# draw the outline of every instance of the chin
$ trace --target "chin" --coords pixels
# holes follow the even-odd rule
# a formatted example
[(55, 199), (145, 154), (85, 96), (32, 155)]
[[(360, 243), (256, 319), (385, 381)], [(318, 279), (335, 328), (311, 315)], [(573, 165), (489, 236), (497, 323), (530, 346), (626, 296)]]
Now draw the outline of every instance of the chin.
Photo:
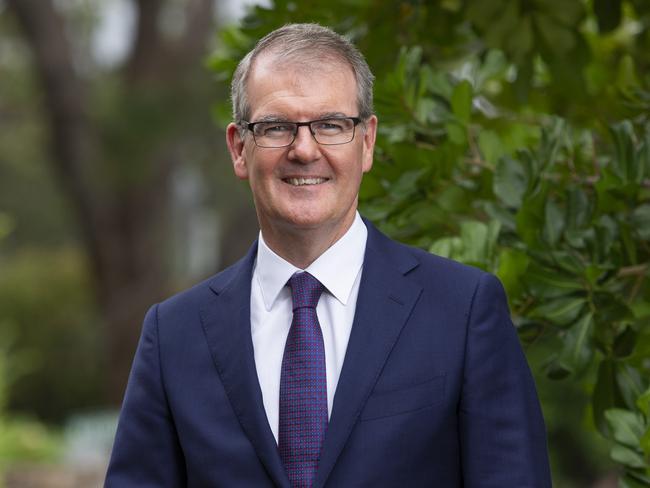
[(286, 220), (288, 226), (295, 228), (306, 229), (313, 229), (321, 227), (327, 224), (327, 219), (318, 218), (316, 217), (302, 216)]
[(303, 208), (304, 209), (293, 209), (290, 211), (278, 216), (280, 221), (287, 227), (292, 228), (312, 229), (321, 227), (331, 222), (331, 216), (328, 214)]

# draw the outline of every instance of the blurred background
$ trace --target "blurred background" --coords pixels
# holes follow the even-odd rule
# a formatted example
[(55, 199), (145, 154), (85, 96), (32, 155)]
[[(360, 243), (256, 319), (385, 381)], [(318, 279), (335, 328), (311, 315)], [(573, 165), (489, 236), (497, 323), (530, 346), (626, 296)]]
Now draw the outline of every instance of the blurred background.
[(145, 312), (151, 304), (213, 274), (243, 255), (258, 230), (248, 188), (233, 177), (222, 131), (229, 120), (228, 83), (238, 61), (262, 35), (287, 22), (321, 22), (348, 36), (362, 49), (376, 75), (376, 109), (380, 122), (375, 168), (364, 180), (360, 196), (362, 213), (395, 238), (497, 273), (507, 289), (514, 320), (536, 379), (546, 418), (555, 487), (650, 486), (650, 123), (650, 3), (645, 0), (266, 0), (0, 0), (0, 487), (101, 487), (125, 384)]

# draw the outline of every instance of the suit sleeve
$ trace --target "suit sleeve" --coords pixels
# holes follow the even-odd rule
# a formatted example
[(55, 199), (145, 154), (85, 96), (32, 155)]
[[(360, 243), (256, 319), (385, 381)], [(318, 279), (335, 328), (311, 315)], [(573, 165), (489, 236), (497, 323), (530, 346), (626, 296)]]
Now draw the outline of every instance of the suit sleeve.
[(493, 275), (485, 274), (479, 280), (471, 306), (467, 334), (463, 386), (459, 415), (464, 485), (466, 488), (491, 487), (545, 488), (551, 487), (551, 482), (546, 443), (545, 427), (533, 380), (514, 327), (510, 319), (505, 293), (499, 281)]
[(158, 305), (149, 310), (145, 318), (141, 336), (137, 349), (120, 415), (116, 436), (105, 482), (105, 488), (144, 488), (181, 487), (186, 485), (185, 464), (165, 393), (161, 373), (158, 334)]

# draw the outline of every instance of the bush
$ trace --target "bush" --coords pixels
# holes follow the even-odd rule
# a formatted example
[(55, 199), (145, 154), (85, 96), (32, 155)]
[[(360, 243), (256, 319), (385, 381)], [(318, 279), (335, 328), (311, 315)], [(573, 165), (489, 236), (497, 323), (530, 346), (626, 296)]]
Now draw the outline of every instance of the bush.
[(60, 422), (72, 411), (100, 405), (103, 399), (103, 356), (101, 328), (96, 315), (87, 281), (88, 277), (81, 254), (76, 249), (49, 250), (27, 249), (5, 258), (1, 264), (3, 272), (0, 276), (0, 332), (11, 339), (9, 353), (13, 354), (13, 379), (9, 386), (8, 406), (13, 410), (36, 415), (43, 420)]

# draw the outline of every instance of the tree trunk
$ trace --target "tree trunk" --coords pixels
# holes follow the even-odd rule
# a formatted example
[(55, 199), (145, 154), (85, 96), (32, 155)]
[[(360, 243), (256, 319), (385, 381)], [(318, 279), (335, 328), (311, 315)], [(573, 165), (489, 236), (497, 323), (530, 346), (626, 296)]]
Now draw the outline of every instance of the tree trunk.
[(116, 101), (117, 114), (107, 128), (106, 121), (89, 115), (91, 86), (75, 70), (63, 19), (51, 0), (6, 0), (16, 17), (33, 52), (35, 66), (44, 89), (46, 103), (44, 109), (49, 122), (51, 141), (51, 164), (61, 188), (72, 204), (92, 271), (97, 302), (105, 321), (108, 368), (108, 401), (117, 405), (121, 401), (145, 309), (170, 289), (166, 240), (169, 211), (170, 179), (174, 166), (182, 162), (176, 151), (197, 136), (186, 130), (164, 132), (143, 138), (148, 147), (136, 149), (133, 141), (140, 143), (138, 129), (119, 133), (121, 115), (128, 124), (134, 119), (159, 115), (154, 121), (167, 117), (167, 123), (179, 126), (176, 99), (191, 107), (196, 86), (194, 81), (202, 71), (201, 58), (205, 53), (207, 37), (213, 25), (213, 0), (188, 0), (184, 34), (173, 42), (169, 41), (159, 29), (164, 0), (134, 0), (138, 10), (137, 30), (130, 56), (121, 72), (121, 89)]

